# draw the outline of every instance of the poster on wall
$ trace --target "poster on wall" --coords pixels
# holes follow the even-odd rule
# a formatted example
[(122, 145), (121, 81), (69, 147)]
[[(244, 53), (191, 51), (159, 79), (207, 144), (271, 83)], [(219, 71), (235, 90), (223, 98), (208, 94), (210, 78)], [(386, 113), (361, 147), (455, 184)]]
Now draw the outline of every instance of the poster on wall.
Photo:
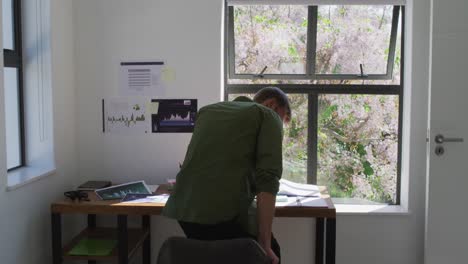
[(151, 99), (152, 109), (153, 107), (151, 118), (152, 133), (186, 133), (193, 132), (197, 113), (197, 99)]
[(147, 112), (147, 105), (148, 99), (138, 98), (115, 97), (103, 101), (104, 115), (103, 113), (104, 131), (113, 134), (140, 134), (149, 133), (151, 126), (150, 116)]
[(145, 62), (120, 62), (120, 95), (123, 96), (165, 96), (165, 88), (163, 80), (164, 74), (164, 61), (147, 61)]

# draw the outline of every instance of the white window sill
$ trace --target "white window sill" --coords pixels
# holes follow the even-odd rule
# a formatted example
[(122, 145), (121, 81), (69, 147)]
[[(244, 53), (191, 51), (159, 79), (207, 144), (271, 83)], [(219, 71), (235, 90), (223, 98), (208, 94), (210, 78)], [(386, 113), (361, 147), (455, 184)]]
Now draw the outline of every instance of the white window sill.
[(24, 166), (26, 167), (19, 168), (7, 173), (7, 184), (6, 191), (12, 191), (30, 183), (37, 181), (51, 175), (55, 174), (56, 170), (55, 166), (46, 166), (42, 167), (30, 166)]
[(378, 205), (361, 205), (355, 204), (357, 205), (349, 204), (335, 204), (336, 211), (337, 215), (383, 215), (409, 215), (412, 213), (408, 209), (402, 206), (398, 205), (384, 205), (386, 204)]

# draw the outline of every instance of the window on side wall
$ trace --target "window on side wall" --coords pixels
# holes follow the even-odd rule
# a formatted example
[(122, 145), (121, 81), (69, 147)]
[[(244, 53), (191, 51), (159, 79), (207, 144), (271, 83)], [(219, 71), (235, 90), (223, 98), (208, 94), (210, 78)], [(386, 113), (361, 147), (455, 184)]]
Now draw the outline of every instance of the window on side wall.
[(403, 87), (403, 44), (404, 6), (392, 5), (259, 5), (231, 4), (228, 0), (226, 10), (225, 60), (226, 66), (225, 77), (226, 101), (241, 95), (251, 96), (258, 90), (269, 85), (279, 87), (289, 95), (293, 112), (291, 122), (285, 128), (283, 147), (283, 178), (299, 182), (326, 185), (335, 203), (372, 204), (400, 204), (400, 178)]
[(7, 156), (7, 170), (10, 171), (23, 166), (25, 161), (24, 123), (23, 112), (23, 80), (21, 26), (21, 9), (20, 5), (21, 1), (17, 0), (2, 0), (2, 13), (4, 60), (4, 89), (5, 111), (6, 142)]

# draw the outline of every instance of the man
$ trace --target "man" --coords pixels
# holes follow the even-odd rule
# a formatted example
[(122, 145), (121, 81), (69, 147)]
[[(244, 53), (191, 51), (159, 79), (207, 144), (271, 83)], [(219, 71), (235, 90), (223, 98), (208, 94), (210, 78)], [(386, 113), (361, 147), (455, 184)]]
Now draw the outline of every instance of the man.
[[(280, 255), (279, 246), (271, 232), (275, 206), (275, 200), (282, 172), (282, 149), (283, 123), (289, 121), (291, 113), (288, 98), (281, 90), (275, 87), (267, 87), (260, 90), (254, 97), (254, 101), (242, 96), (231, 102), (221, 102), (206, 106), (199, 110), (195, 127), (184, 161), (176, 179), (176, 185), (164, 209), (163, 214), (178, 221), (188, 238), (207, 240), (214, 240), (250, 237), (256, 239), (273, 263), (278, 263)], [(257, 199), (256, 208), (256, 221), (249, 221), (249, 209), (256, 194)]]

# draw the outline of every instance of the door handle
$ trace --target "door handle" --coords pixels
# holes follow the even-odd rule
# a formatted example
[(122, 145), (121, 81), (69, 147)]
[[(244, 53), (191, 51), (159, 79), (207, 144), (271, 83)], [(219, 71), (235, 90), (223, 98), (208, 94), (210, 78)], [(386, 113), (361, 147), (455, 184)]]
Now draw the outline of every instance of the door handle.
[(464, 139), (462, 138), (445, 138), (443, 135), (439, 134), (435, 136), (435, 141), (437, 144), (441, 144), (445, 142), (464, 142)]

